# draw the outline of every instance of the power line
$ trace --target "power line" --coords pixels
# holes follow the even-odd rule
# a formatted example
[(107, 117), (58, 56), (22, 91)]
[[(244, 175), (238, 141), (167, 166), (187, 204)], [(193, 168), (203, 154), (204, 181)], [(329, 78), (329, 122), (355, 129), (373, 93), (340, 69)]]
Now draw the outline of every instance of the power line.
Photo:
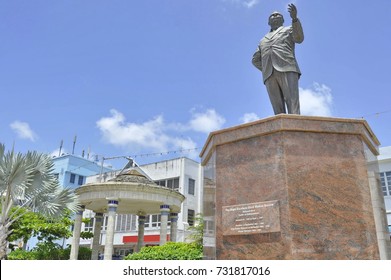
[(126, 156), (122, 155), (123, 156), (105, 157), (104, 156), (104, 160), (116, 159), (121, 158), (136, 158), (156, 156), (162, 156), (171, 154), (175, 154), (190, 153), (190, 152), (198, 150), (200, 148), (193, 148), (191, 149), (183, 149), (172, 151), (158, 152), (150, 153), (138, 154)]
[(390, 110), (382, 111), (383, 112), (378, 112), (362, 116), (361, 118), (363, 119), (367, 117), (369, 117), (376, 116), (376, 117), (382, 114), (390, 113), (391, 112), (391, 108)]

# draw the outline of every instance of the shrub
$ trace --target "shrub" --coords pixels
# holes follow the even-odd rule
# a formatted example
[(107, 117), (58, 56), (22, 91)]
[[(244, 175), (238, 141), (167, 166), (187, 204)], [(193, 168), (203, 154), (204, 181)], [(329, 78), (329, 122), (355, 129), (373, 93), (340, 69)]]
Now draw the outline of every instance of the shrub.
[(171, 242), (165, 244), (160, 246), (147, 247), (143, 247), (138, 253), (134, 253), (125, 257), (125, 260), (201, 260), (203, 257), (202, 246), (195, 243)]
[[(60, 245), (50, 242), (42, 242), (37, 244), (37, 247), (29, 251), (18, 249), (9, 253), (7, 257), (8, 260), (69, 260), (70, 256), (70, 247), (63, 249)], [(84, 247), (79, 247), (78, 260), (91, 260), (91, 249)]]
[(7, 257), (8, 260), (37, 260), (37, 255), (35, 251), (28, 251), (20, 249), (16, 249), (8, 254)]
[[(84, 247), (79, 246), (78, 256), (78, 260), (91, 260), (91, 258), (92, 250), (90, 248)], [(66, 247), (68, 248), (64, 249), (64, 255), (66, 255), (66, 257), (67, 261), (70, 257), (70, 247)]]

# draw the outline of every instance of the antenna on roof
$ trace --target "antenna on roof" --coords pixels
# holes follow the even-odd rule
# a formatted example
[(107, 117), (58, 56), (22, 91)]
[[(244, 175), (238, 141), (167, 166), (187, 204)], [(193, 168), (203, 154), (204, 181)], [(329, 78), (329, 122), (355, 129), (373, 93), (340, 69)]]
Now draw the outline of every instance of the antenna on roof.
[(59, 152), (58, 156), (61, 156), (61, 153), (63, 145), (63, 140), (61, 140), (60, 145)]
[(73, 143), (72, 156), (74, 154), (75, 146), (77, 138), (77, 134), (76, 136), (75, 134)]

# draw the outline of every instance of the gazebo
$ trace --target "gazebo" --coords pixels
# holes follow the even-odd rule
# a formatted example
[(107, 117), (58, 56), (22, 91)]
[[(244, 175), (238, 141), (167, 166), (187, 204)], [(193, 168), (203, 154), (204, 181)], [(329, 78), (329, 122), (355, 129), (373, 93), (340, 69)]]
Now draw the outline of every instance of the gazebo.
[(167, 241), (168, 226), (168, 218), (170, 217), (171, 224), (170, 229), (170, 241), (176, 241), (178, 212), (180, 212), (181, 204), (186, 197), (177, 191), (164, 187), (159, 186), (154, 182), (132, 161), (114, 178), (106, 182), (85, 184), (75, 190), (79, 197), (82, 209), (76, 214), (71, 249), (70, 260), (76, 260), (78, 255), (82, 220), (83, 213), (86, 208), (95, 212), (94, 235), (92, 242), (92, 260), (98, 260), (99, 240), (103, 217), (103, 213), (107, 213), (107, 226), (105, 243), (104, 248), (104, 260), (112, 260), (113, 246), (116, 214), (134, 214), (138, 216), (138, 228), (137, 251), (143, 246), (144, 236), (144, 224), (146, 215), (160, 213), (161, 215), (160, 238), (159, 244), (162, 245)]

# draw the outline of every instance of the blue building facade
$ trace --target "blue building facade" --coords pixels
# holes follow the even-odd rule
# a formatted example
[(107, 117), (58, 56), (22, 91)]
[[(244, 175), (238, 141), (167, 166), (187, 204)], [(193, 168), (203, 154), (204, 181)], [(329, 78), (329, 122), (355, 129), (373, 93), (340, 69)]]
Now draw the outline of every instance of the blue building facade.
[(86, 183), (86, 177), (103, 173), (108, 172), (113, 170), (103, 166), (97, 161), (92, 160), (82, 157), (68, 154), (53, 158), (54, 168), (54, 172), (58, 179), (61, 186), (75, 189), (76, 188)]

